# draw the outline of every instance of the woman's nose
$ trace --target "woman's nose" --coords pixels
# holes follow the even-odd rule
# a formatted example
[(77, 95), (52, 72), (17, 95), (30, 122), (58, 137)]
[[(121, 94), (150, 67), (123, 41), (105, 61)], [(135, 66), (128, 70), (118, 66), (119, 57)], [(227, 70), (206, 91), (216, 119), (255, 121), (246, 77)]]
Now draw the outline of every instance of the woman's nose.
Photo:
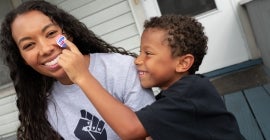
[(51, 53), (51, 51), (52, 53), (55, 47), (54, 45), (49, 43), (48, 41), (44, 40), (43, 40), (39, 42), (39, 51), (40, 55), (46, 55)]

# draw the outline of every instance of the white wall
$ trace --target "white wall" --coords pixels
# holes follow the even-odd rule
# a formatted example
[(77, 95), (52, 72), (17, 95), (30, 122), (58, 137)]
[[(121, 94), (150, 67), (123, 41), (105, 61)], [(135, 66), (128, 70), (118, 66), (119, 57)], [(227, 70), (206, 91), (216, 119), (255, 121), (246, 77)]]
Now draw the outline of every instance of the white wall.
[[(209, 72), (246, 61), (260, 57), (260, 54), (256, 46), (252, 32), (249, 25), (248, 20), (242, 8), (239, 4), (239, 0), (216, 0), (216, 2), (218, 9), (214, 11), (204, 14), (195, 17), (204, 25), (206, 34), (209, 38), (208, 47), (209, 45), (208, 53), (205, 57), (199, 71), (201, 73)], [(140, 2), (132, 6), (137, 7), (142, 6), (145, 12), (144, 16), (137, 16), (139, 22), (152, 16), (159, 16), (160, 14), (158, 6), (156, 0), (140, 0)], [(137, 24), (143, 24), (141, 22)], [(139, 25), (140, 28), (143, 25)]]
[(252, 59), (260, 58), (261, 56), (260, 50), (259, 49), (256, 43), (253, 30), (252, 31), (251, 23), (250, 23), (246, 8), (245, 7), (242, 3), (244, 3), (246, 1), (253, 1), (251, 0), (231, 0), (231, 1), (235, 14), (239, 19), (239, 23), (242, 27), (243, 36), (245, 39), (247, 43), (250, 54)]
[(139, 45), (139, 37), (140, 37), (137, 26), (135, 23), (135, 19), (133, 18), (133, 14), (129, 5), (129, 1), (125, 0), (75, 0), (77, 1), (71, 0), (46, 0), (52, 3), (56, 4), (76, 17), (81, 21), (86, 24), (89, 29), (90, 29), (99, 36), (106, 41), (118, 47), (122, 47), (128, 50), (137, 51), (133, 49), (136, 49)]
[(16, 100), (15, 91), (12, 84), (8, 84), (10, 85), (5, 85), (0, 87), (0, 139), (3, 137), (7, 137), (11, 135), (14, 135), (16, 131), (19, 124), (18, 117), (18, 111), (16, 105)]
[(202, 17), (198, 17), (198, 19), (205, 27), (205, 32), (209, 39), (208, 45), (209, 47), (208, 52), (204, 59), (199, 72), (203, 73), (223, 68), (228, 66), (246, 61), (250, 59), (251, 57), (248, 50), (247, 43), (243, 35), (240, 24), (239, 24), (237, 16), (235, 14), (231, 4), (229, 0), (223, 0), (216, 1), (218, 8), (218, 10), (212, 13)]
[[(9, 72), (8, 67), (3, 64), (1, 58), (0, 61), (0, 109), (0, 139), (4, 137), (7, 137), (15, 134), (15, 132), (19, 124), (18, 117), (18, 111), (16, 106), (16, 102), (15, 91), (12, 84), (10, 83), (11, 81), (9, 77)], [(10, 10), (15, 6), (18, 4), (18, 0), (1, 0), (0, 3), (0, 22), (1, 24), (4, 17), (8, 12)], [(1, 50), (0, 53), (1, 55)]]

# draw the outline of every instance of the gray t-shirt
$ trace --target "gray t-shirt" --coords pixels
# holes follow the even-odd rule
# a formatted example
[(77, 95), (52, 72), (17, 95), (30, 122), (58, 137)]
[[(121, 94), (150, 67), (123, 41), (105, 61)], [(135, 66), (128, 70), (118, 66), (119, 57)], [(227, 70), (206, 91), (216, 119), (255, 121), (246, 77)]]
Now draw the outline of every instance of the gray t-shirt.
[[(66, 140), (116, 140), (120, 139), (117, 135), (108, 125), (96, 110), (89, 100), (77, 85), (63, 85), (59, 82), (55, 82), (49, 102), (47, 116), (48, 114), (48, 119), (53, 128)], [(143, 89), (140, 84), (134, 62), (134, 58), (129, 56), (115, 53), (111, 54), (105, 53), (98, 53), (94, 54), (90, 54), (90, 65), (89, 69), (91, 72), (107, 91), (120, 101), (131, 108), (132, 110), (136, 111), (147, 105), (152, 103), (155, 100), (151, 89)], [(116, 114), (117, 110), (115, 110)]]

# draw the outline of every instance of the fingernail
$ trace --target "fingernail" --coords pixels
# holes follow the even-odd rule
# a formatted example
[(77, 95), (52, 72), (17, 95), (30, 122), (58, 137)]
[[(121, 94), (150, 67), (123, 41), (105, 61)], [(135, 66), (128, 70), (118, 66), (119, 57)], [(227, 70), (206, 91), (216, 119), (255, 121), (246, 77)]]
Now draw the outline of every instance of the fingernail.
[(57, 44), (62, 48), (66, 48), (67, 46), (65, 42), (66, 39), (65, 36), (61, 35), (58, 35), (56, 41)]

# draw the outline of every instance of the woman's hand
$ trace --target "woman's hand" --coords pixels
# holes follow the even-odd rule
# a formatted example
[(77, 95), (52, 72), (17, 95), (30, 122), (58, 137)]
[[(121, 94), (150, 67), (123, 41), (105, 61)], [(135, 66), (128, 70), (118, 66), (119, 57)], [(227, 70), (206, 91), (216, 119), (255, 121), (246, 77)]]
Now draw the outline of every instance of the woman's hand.
[(67, 40), (65, 40), (66, 45), (67, 43), (67, 48), (62, 50), (62, 53), (59, 58), (58, 63), (64, 70), (72, 82), (77, 84), (81, 79), (88, 77), (85, 75), (89, 75), (90, 74), (88, 69), (89, 63), (88, 59), (86, 59), (90, 57), (88, 56), (86, 56), (81, 53), (78, 49), (71, 41)]

